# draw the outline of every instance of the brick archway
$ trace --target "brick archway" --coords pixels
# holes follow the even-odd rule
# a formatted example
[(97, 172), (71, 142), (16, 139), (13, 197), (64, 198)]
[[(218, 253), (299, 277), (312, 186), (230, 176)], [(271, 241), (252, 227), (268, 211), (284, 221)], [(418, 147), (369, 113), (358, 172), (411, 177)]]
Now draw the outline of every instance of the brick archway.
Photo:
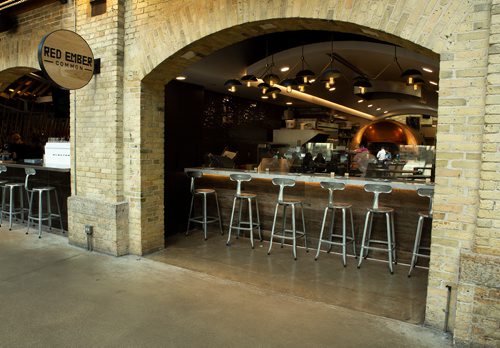
[[(140, 113), (143, 120), (141, 131), (141, 148), (153, 152), (159, 161), (164, 154), (157, 150), (159, 143), (154, 144), (147, 139), (156, 139), (163, 131), (147, 125), (156, 123), (146, 115), (153, 115), (157, 122), (161, 116), (163, 85), (189, 65), (217, 50), (250, 37), (272, 32), (302, 29), (344, 31), (373, 37), (435, 57), (441, 55), (441, 80), (438, 140), (447, 149), (458, 149), (463, 140), (474, 138), (483, 132), (456, 134), (449, 125), (450, 118), (458, 112), (463, 114), (464, 110), (448, 100), (448, 95), (456, 95), (478, 117), (482, 117), (484, 109), (472, 107), (484, 92), (478, 85), (479, 91), (472, 96), (464, 90), (456, 90), (453, 84), (462, 82), (452, 81), (460, 67), (469, 63), (467, 58), (454, 55), (453, 50), (467, 51), (458, 38), (459, 33), (464, 30), (461, 25), (474, 10), (470, 5), (453, 2), (443, 7), (427, 8), (423, 4), (396, 8), (385, 1), (369, 4), (372, 8), (392, 10), (389, 15), (383, 11), (368, 12), (359, 3), (347, 9), (347, 3), (340, 1), (334, 4), (319, 2), (280, 12), (274, 7), (267, 11), (253, 11), (254, 16), (243, 21), (238, 15), (238, 9), (226, 10), (223, 17), (213, 12), (197, 11), (197, 25), (193, 28), (182, 21), (188, 13), (181, 13), (176, 23), (183, 36), (174, 36), (172, 46), (161, 45), (149, 36), (145, 42), (151, 45), (147, 57), (143, 57), (144, 66), (136, 70), (137, 78), (131, 86), (141, 89)], [(429, 280), (426, 322), (437, 327), (443, 325), (447, 294), (446, 285), (452, 284), (456, 290), (458, 274), (460, 247), (470, 247), (476, 212), (462, 206), (461, 200), (477, 201), (477, 182), (471, 183), (473, 190), (460, 188), (460, 184), (452, 182), (454, 177), (463, 175), (463, 170), (479, 172), (479, 161), (468, 162), (467, 167), (452, 169), (455, 165), (447, 152), (440, 149), (437, 154), (436, 216), (433, 227), (433, 248)], [(449, 224), (455, 229), (469, 230), (468, 235), (461, 235), (458, 239), (450, 235)], [(466, 148), (462, 156), (467, 157), (467, 153), (480, 153), (480, 144)], [(140, 230), (143, 237), (156, 228), (143, 223)], [(478, 37), (475, 42), (478, 47), (487, 48), (487, 37)], [(478, 67), (487, 67), (487, 61), (479, 58), (476, 63)], [(148, 165), (143, 165), (140, 172), (147, 173), (153, 168)], [(149, 208), (156, 208), (159, 200), (150, 200)], [(456, 221), (461, 213), (469, 217), (463, 222)], [(166, 33), (159, 22), (156, 27), (161, 35)], [(139, 250), (148, 251), (148, 246), (138, 243)], [(155, 179), (142, 176), (143, 184)], [(330, 8), (325, 11), (315, 11), (315, 5), (319, 8)], [(134, 53), (141, 57), (140, 49), (135, 48)], [(478, 81), (484, 82), (484, 76), (477, 76)], [(449, 321), (451, 328), (454, 322), (452, 317)], [(158, 211), (156, 216), (161, 216), (162, 212)], [(212, 6), (219, 2), (211, 1)], [(440, 21), (446, 18), (446, 24)]]

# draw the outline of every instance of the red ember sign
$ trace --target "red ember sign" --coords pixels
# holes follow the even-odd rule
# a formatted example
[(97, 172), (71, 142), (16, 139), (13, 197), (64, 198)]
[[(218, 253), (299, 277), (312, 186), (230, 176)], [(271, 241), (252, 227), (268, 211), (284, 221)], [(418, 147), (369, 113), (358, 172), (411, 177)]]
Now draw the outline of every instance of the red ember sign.
[(56, 30), (43, 38), (38, 47), (38, 58), (41, 69), (51, 80), (61, 88), (70, 90), (79, 89), (87, 85), (93, 76), (94, 68), (94, 59), (92, 51), (87, 43), (81, 36), (74, 32), (67, 30)]

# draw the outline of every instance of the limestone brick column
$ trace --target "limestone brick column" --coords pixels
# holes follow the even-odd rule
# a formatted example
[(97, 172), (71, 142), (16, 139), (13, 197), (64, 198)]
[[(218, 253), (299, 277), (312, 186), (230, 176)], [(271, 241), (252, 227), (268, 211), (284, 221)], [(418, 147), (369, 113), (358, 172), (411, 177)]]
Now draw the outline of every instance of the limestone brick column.
[(95, 76), (85, 88), (72, 92), (71, 103), (72, 193), (68, 201), (69, 242), (86, 248), (87, 242), (84, 225), (94, 226), (94, 233), (92, 237), (94, 250), (116, 255), (123, 255), (129, 253), (128, 230), (129, 205), (124, 194), (123, 149), (123, 61), (124, 7), (123, 0), (108, 0), (106, 4), (107, 8), (105, 13), (97, 16), (91, 16), (89, 1), (76, 0), (76, 31), (85, 38), (93, 50), (95, 59), (101, 58), (101, 73)]

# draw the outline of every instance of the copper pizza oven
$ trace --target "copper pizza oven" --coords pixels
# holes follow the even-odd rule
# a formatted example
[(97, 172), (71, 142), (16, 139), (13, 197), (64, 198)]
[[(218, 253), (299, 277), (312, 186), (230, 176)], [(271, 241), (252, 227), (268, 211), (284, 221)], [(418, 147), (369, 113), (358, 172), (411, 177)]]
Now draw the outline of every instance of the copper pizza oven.
[(406, 125), (396, 121), (390, 120), (382, 120), (373, 122), (362, 127), (354, 136), (351, 143), (351, 148), (353, 149), (357, 148), (361, 143), (368, 147), (376, 146), (378, 144), (390, 144), (394, 146), (405, 145), (417, 145), (422, 144), (422, 137)]

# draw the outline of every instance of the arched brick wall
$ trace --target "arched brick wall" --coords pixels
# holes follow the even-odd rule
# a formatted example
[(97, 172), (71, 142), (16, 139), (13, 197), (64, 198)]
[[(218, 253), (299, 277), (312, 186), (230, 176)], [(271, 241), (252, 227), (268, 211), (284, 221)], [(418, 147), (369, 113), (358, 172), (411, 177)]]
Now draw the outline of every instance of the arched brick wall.
[[(458, 280), (461, 250), (471, 250), (477, 215), (481, 144), (483, 129), (486, 87), (485, 83), (489, 34), (489, 1), (478, 3), (452, 1), (444, 3), (376, 1), (318, 1), (287, 1), (279, 2), (245, 1), (232, 3), (224, 1), (187, 2), (173, 1), (166, 5), (157, 4), (143, 7), (133, 5), (126, 12), (129, 17), (126, 21), (134, 30), (126, 30), (125, 56), (131, 61), (126, 66), (126, 76), (134, 77), (127, 81), (133, 90), (139, 87), (145, 95), (163, 94), (163, 85), (188, 65), (218, 49), (249, 37), (282, 30), (311, 29), (342, 30), (372, 36), (429, 54), (439, 55), (441, 61), (437, 164), (436, 204), (426, 318), (427, 323), (437, 327), (444, 326), (448, 284), (452, 289), (452, 305), (449, 326), (453, 328), (455, 299)], [(129, 104), (141, 105), (141, 118), (148, 124), (155, 124), (154, 118), (160, 118), (162, 98), (157, 100), (158, 104), (125, 98)], [(147, 148), (148, 157), (161, 159), (162, 155), (155, 146), (141, 142), (141, 149)], [(141, 128), (140, 138), (154, 138), (164, 130)], [(157, 166), (145, 164), (141, 168), (143, 183)], [(140, 230), (143, 236), (156, 228), (142, 224)], [(155, 207), (152, 196), (144, 198), (151, 201), (148, 207)], [(147, 16), (148, 25), (140, 25), (141, 20)], [(172, 13), (166, 18), (155, 13)], [(141, 238), (130, 233), (130, 239)], [(157, 217), (163, 213), (158, 208)], [(155, 198), (160, 203), (161, 195)]]

